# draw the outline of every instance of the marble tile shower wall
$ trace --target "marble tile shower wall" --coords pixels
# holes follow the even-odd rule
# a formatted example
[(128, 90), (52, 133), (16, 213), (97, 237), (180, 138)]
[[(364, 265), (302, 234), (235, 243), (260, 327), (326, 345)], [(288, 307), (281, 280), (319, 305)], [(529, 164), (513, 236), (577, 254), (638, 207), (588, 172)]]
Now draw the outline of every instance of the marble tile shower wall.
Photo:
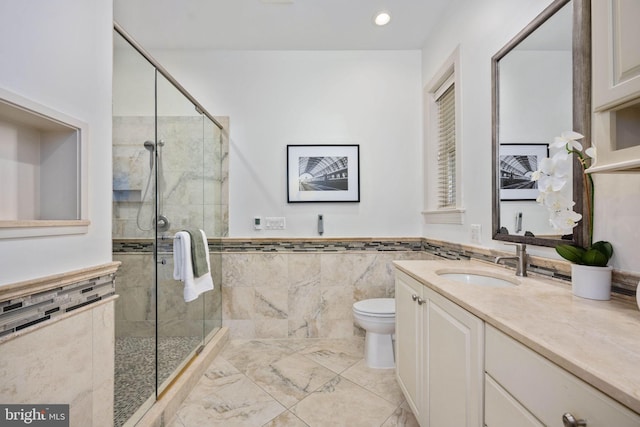
[[(159, 117), (159, 139), (163, 141), (162, 160), (164, 183), (164, 207), (163, 212), (178, 229), (190, 224), (202, 224), (204, 211), (204, 228), (207, 235), (219, 237), (227, 235), (228, 213), (227, 179), (228, 175), (228, 138), (213, 123), (203, 127), (203, 119), (199, 117)], [(113, 117), (113, 238), (133, 238), (150, 237), (150, 231), (141, 231), (137, 223), (138, 211), (142, 203), (140, 219), (143, 228), (151, 229), (153, 215), (153, 206), (150, 202), (153, 191), (153, 182), (149, 187), (148, 194), (144, 197), (150, 170), (149, 153), (142, 144), (148, 140), (153, 140), (154, 117)]]
[(153, 255), (149, 253), (113, 253), (113, 260), (122, 262), (118, 272), (115, 291), (119, 296), (115, 309), (115, 331), (117, 337), (154, 337), (156, 332), (156, 310), (158, 322), (158, 335), (163, 336), (200, 336), (203, 332), (203, 319), (205, 334), (220, 326), (221, 309), (220, 292), (220, 280), (221, 258), (219, 254), (212, 254), (210, 258), (212, 273), (216, 287), (214, 291), (205, 293), (204, 296), (193, 302), (185, 303), (183, 296), (183, 285), (172, 278), (173, 266), (172, 254), (160, 252), (159, 257), (165, 260), (166, 264), (159, 264), (158, 275), (158, 291), (153, 285)]
[(392, 261), (412, 259), (434, 259), (433, 255), (420, 251), (405, 250), (389, 251), (338, 251), (331, 252), (271, 252), (223, 253), (222, 295), (223, 315), (223, 325), (228, 326), (233, 338), (344, 338), (365, 333), (353, 324), (352, 304), (358, 300), (380, 297), (394, 297), (394, 279)]

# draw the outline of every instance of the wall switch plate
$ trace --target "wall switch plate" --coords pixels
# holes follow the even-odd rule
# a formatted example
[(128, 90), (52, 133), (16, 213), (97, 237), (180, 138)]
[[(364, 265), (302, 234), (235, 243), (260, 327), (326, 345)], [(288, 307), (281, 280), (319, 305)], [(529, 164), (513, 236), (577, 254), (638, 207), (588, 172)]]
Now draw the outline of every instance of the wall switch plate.
[(270, 230), (283, 230), (286, 228), (285, 217), (266, 217), (265, 220), (265, 229)]
[(470, 228), (471, 236), (471, 242), (474, 243), (481, 243), (481, 225), (479, 224), (471, 224)]

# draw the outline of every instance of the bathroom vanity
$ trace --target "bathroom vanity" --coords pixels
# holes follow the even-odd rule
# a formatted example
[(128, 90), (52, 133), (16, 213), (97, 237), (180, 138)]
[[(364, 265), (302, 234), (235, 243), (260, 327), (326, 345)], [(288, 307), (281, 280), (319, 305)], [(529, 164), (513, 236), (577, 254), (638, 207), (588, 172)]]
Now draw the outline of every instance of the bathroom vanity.
[(471, 426), (505, 427), (510, 426), (640, 426), (640, 311), (629, 301), (592, 301), (573, 296), (569, 286), (544, 278), (515, 276), (511, 270), (475, 261), (396, 261), (396, 375), (402, 391), (422, 427)]

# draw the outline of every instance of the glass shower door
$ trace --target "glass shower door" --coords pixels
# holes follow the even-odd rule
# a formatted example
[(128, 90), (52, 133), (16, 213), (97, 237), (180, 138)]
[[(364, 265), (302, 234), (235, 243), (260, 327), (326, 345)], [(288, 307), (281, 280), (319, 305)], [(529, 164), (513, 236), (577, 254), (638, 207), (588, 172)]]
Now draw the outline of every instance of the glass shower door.
[(226, 173), (221, 172), (222, 162), (227, 162), (228, 142), (215, 122), (194, 107), (195, 99), (174, 86), (165, 71), (156, 67), (157, 63), (116, 27), (114, 39), (113, 103), (113, 260), (121, 262), (116, 281), (116, 336), (114, 426), (131, 425), (137, 422), (171, 384), (198, 351), (221, 328), (221, 254), (218, 250), (210, 256), (214, 289), (189, 302), (184, 301), (184, 283), (173, 278), (173, 238), (176, 232), (188, 228), (203, 229), (210, 239), (226, 235), (226, 216), (228, 201), (226, 190)]
[(204, 295), (193, 301), (184, 302), (184, 283), (173, 278), (174, 268), (173, 247), (175, 233), (185, 229), (206, 229), (204, 195), (204, 165), (205, 161), (204, 116), (197, 112), (193, 104), (164, 77), (158, 73), (157, 80), (157, 113), (156, 120), (158, 145), (162, 145), (157, 155), (157, 200), (158, 218), (163, 219), (158, 225), (156, 237), (158, 252), (157, 299), (157, 383), (159, 397), (203, 344)]
[(118, 34), (114, 31), (113, 104), (113, 150), (113, 219), (112, 236), (114, 244), (113, 260), (121, 262), (116, 281), (116, 292), (119, 296), (115, 305), (115, 365), (114, 388), (114, 427), (120, 427), (137, 412), (139, 417), (154, 403), (156, 396), (156, 335), (155, 320), (156, 314), (155, 265), (153, 253), (153, 245), (156, 233), (154, 221), (155, 201), (155, 68)]

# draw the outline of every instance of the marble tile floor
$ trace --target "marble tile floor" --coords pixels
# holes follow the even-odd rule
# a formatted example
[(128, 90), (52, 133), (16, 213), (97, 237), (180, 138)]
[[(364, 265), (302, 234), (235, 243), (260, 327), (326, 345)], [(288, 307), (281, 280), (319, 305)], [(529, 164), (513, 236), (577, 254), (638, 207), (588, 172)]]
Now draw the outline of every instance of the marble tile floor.
[(231, 340), (212, 363), (167, 426), (180, 427), (222, 426), (227, 427), (330, 427), (345, 426), (354, 427), (376, 427), (419, 426), (397, 384), (393, 369), (369, 369), (363, 361), (363, 337), (346, 339)]

